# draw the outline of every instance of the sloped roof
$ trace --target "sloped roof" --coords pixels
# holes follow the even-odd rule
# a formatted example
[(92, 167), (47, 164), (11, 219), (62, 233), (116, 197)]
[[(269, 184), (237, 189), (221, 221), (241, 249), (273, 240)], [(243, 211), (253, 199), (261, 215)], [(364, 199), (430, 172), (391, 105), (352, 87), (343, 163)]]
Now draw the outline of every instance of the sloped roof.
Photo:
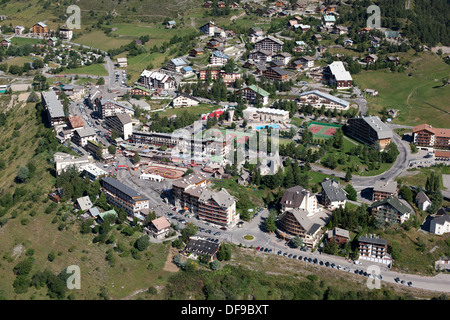
[(371, 208), (377, 207), (386, 204), (388, 204), (395, 209), (401, 214), (405, 214), (412, 211), (411, 210), (411, 209), (401, 202), (398, 198), (394, 196), (391, 196), (384, 199), (374, 202), (371, 206)]
[(342, 201), (347, 200), (346, 193), (340, 186), (338, 182), (334, 179), (326, 179), (321, 183), (322, 185), (323, 190), (330, 201), (334, 202), (335, 201)]

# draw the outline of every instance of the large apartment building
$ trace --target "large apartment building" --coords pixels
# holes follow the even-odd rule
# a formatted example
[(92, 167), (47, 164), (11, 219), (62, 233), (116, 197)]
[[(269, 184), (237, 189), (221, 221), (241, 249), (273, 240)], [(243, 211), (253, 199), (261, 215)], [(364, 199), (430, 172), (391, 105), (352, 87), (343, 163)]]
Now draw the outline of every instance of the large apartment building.
[(344, 65), (342, 61), (334, 61), (334, 62), (330, 64), (327, 68), (327, 70), (330, 75), (329, 81), (332, 86), (336, 86), (336, 88), (341, 89), (345, 89), (350, 88), (352, 87), (352, 83), (353, 81), (350, 73), (346, 70)]
[(190, 139), (184, 139), (184, 137), (173, 134), (154, 132), (150, 132), (134, 131), (131, 137), (132, 143), (153, 145), (158, 146), (166, 146), (169, 148), (177, 147), (178, 151), (182, 152), (189, 151), (195, 155), (211, 155), (224, 156), (229, 150), (229, 139), (225, 139), (216, 141), (213, 138), (209, 139), (199, 139), (191, 137)]
[(372, 214), (378, 218), (390, 224), (396, 223), (401, 224), (409, 219), (411, 214), (414, 211), (399, 200), (396, 196), (392, 196), (375, 202), (371, 205)]
[(43, 106), (46, 111), (48, 121), (51, 126), (60, 125), (65, 124), (65, 115), (62, 104), (58, 98), (55, 91), (49, 91), (45, 92), (42, 92), (41, 97), (41, 101)]
[(435, 128), (430, 125), (426, 124), (422, 124), (414, 127), (413, 130), (413, 140), (415, 145), (422, 146), (432, 147), (440, 149), (450, 149), (450, 129)]
[(304, 209), (300, 208), (296, 208), (296, 209), (282, 213), (280, 219), (279, 227), (280, 227), (276, 232), (286, 240), (294, 238), (298, 236), (303, 240), (303, 244), (307, 246), (309, 249), (313, 249), (317, 244), (320, 238), (319, 233), (321, 229), (320, 225), (312, 222), (308, 216), (310, 214)]
[(172, 187), (173, 194), (175, 198), (175, 204), (185, 208), (198, 215), (198, 218), (219, 225), (228, 226), (236, 224), (239, 218), (239, 216), (236, 211), (236, 199), (228, 193), (225, 189), (218, 191), (214, 191), (207, 188), (209, 182), (206, 177), (206, 176), (200, 173), (196, 173), (185, 177), (183, 177), (173, 182)]
[(125, 210), (129, 215), (133, 215), (140, 212), (144, 209), (149, 209), (149, 199), (145, 196), (115, 179), (110, 177), (106, 177), (101, 180), (101, 189), (105, 194), (109, 203)]
[(143, 86), (150, 89), (156, 89), (160, 88), (164, 90), (175, 88), (176, 84), (174, 78), (168, 75), (161, 72), (152, 71), (144, 70), (141, 74), (140, 76), (139, 83)]
[(311, 90), (313, 91), (308, 91), (300, 94), (297, 100), (297, 105), (306, 105), (310, 104), (312, 107), (320, 109), (323, 105), (327, 109), (348, 110), (350, 107), (350, 102), (346, 101), (342, 99), (321, 91), (317, 90)]
[(105, 118), (110, 117), (120, 113), (126, 113), (130, 115), (134, 115), (134, 111), (133, 107), (124, 104), (113, 100), (106, 99), (102, 100), (101, 100), (100, 104), (99, 111), (102, 117), (102, 119), (107, 119)]
[(392, 260), (389, 256), (387, 250), (387, 240), (373, 237), (367, 237), (361, 236), (358, 240), (359, 259), (366, 260), (388, 264), (392, 262)]
[(112, 116), (106, 117), (105, 119), (105, 123), (112, 129), (116, 130), (119, 134), (124, 140), (128, 140), (131, 136), (133, 127), (132, 120), (129, 114), (123, 113), (119, 113)]
[(349, 119), (345, 128), (346, 134), (355, 139), (363, 143), (368, 144), (373, 146), (379, 143), (380, 150), (384, 150), (387, 145), (389, 145), (393, 136), (393, 132), (391, 128), (384, 124), (378, 116), (369, 116), (365, 117), (361, 116)]
[(269, 103), (269, 96), (270, 94), (266, 91), (255, 85), (251, 85), (249, 86), (244, 88), (239, 91), (242, 97), (242, 100), (246, 101), (249, 103), (255, 104), (259, 102), (263, 105), (265, 105)]
[(269, 51), (273, 53), (276, 53), (283, 50), (284, 42), (270, 35), (260, 40), (255, 43), (255, 50), (262, 50)]
[(372, 201), (379, 201), (391, 196), (396, 196), (398, 191), (397, 190), (397, 182), (395, 181), (386, 181), (376, 180), (373, 189), (372, 197)]

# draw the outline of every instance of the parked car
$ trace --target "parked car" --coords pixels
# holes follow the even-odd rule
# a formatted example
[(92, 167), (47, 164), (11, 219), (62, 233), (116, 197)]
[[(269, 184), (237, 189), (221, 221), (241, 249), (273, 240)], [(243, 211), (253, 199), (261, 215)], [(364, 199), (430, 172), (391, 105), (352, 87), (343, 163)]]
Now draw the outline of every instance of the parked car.
[(257, 249), (255, 250), (259, 251), (260, 250), (260, 246), (259, 246), (255, 248)]
[(410, 281), (409, 280), (407, 284), (409, 284), (407, 285), (411, 287), (412, 286), (412, 282)]

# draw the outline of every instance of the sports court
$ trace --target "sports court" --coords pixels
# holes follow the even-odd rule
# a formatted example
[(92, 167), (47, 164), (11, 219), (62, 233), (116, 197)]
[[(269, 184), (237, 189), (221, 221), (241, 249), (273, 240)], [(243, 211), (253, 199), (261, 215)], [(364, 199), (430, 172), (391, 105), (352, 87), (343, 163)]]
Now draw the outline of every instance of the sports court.
[(170, 179), (177, 179), (181, 177), (184, 173), (185, 172), (181, 169), (175, 168), (170, 168), (159, 166), (155, 166), (149, 165), (144, 171), (145, 173), (150, 174), (158, 175), (165, 178)]
[(327, 139), (332, 138), (335, 133), (337, 129), (341, 127), (341, 125), (331, 124), (312, 121), (313, 122), (310, 122), (308, 126), (308, 130), (312, 133), (314, 138), (325, 139)]

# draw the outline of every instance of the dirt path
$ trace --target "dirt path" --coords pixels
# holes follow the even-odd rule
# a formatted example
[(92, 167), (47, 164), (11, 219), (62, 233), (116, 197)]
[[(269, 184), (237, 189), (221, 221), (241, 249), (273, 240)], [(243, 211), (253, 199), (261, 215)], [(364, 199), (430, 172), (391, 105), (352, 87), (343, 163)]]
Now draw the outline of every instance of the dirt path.
[(178, 253), (176, 248), (171, 248), (167, 257), (165, 264), (163, 268), (164, 271), (173, 272), (178, 272), (179, 270), (179, 269), (173, 262), (173, 257)]

